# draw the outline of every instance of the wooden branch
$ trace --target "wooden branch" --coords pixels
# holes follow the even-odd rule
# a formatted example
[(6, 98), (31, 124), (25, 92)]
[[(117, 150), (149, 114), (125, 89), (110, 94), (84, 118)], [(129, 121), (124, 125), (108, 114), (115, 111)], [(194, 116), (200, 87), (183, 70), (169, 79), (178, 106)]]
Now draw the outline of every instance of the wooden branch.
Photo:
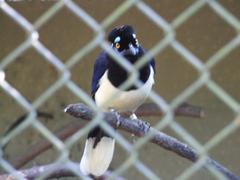
[[(28, 114), (28, 113), (25, 114), (19, 117), (15, 120), (14, 120), (12, 124), (10, 124), (10, 125), (4, 133), (3, 136), (4, 136), (8, 135), (11, 131), (18, 127), (19, 123), (20, 124), (27, 118)], [(47, 112), (42, 112), (37, 110), (37, 117), (40, 118), (44, 118), (53, 119), (53, 115)], [(9, 142), (5, 144), (2, 144), (2, 150), (4, 151)]]
[[(191, 117), (201, 118), (205, 116), (203, 109), (200, 107), (188, 104), (189, 103), (184, 103), (177, 108), (176, 108), (174, 112), (176, 116), (180, 116)], [(139, 116), (162, 116), (163, 114), (162, 110), (155, 104), (153, 103), (146, 103), (142, 105), (137, 109), (136, 114)]]
[[(202, 118), (206, 115), (205, 114), (202, 108), (197, 106), (191, 105), (187, 103), (183, 103), (183, 104), (179, 106), (179, 107), (175, 109), (174, 114), (177, 116), (193, 117), (198, 118)], [(140, 106), (135, 113), (138, 116), (158, 116), (158, 117), (163, 115), (164, 114), (163, 112), (156, 104), (152, 103), (145, 103)], [(124, 112), (120, 114), (128, 116), (132, 113), (128, 112)]]
[[(44, 139), (44, 140), (41, 141), (31, 146), (26, 153), (20, 156), (13, 160), (11, 164), (17, 169), (21, 168), (22, 167), (36, 157), (47, 150), (51, 148), (52, 148), (52, 144), (48, 141)], [(184, 103), (175, 110), (175, 115), (179, 116), (183, 116), (196, 117), (200, 118), (204, 116), (204, 112), (201, 107), (194, 106), (187, 103)], [(71, 123), (69, 124), (61, 130), (57, 132), (54, 133), (59, 139), (64, 141), (66, 139), (72, 135), (84, 126), (83, 123), (77, 122), (75, 123)], [(152, 103), (146, 103), (139, 107), (136, 113), (139, 116), (159, 116), (163, 115), (162, 111), (160, 110), (158, 106)], [(124, 113), (124, 115), (129, 115), (128, 113)], [(25, 117), (26, 115), (22, 116)]]
[[(79, 163), (69, 162), (71, 163), (59, 164), (54, 163), (52, 164), (40, 166), (36, 166), (32, 168), (23, 170), (18, 170), (15, 174), (6, 174), (0, 175), (0, 180), (15, 180), (19, 179), (14, 176), (20, 176), (20, 174), (27, 180), (32, 180), (37, 179), (37, 178), (45, 173), (50, 173), (47, 179), (54, 178), (72, 177), (76, 177), (77, 175), (73, 173), (73, 169), (76, 171), (80, 171), (79, 167)], [(109, 171), (107, 171), (104, 175), (96, 179), (100, 180), (104, 180), (109, 179), (112, 173)], [(116, 177), (116, 180), (125, 180), (124, 178), (120, 177)]]
[[(179, 155), (180, 156), (185, 158), (193, 162), (195, 162), (199, 159), (199, 155), (197, 153), (194, 149), (172, 137), (160, 132), (153, 128), (149, 126), (149, 124), (143, 121), (138, 119), (134, 120), (117, 116), (116, 113), (110, 112), (104, 112), (104, 120), (114, 128), (122, 129), (126, 131), (139, 137), (142, 137), (149, 133), (154, 133), (154, 135), (150, 141), (162, 147)], [(77, 118), (80, 118), (89, 121), (94, 118), (95, 112), (83, 104), (70, 104), (65, 110), (65, 112)], [(240, 178), (234, 174), (229, 170), (219, 163), (208, 157), (204, 167), (210, 165), (219, 171), (229, 179), (234, 180), (239, 180)]]
[[(14, 160), (13, 160), (11, 164), (17, 169), (21, 168), (22, 167), (36, 157), (42, 153), (53, 147), (52, 143), (44, 139), (44, 140), (41, 141), (31, 146), (26, 153), (18, 157)], [(79, 122), (80, 123), (71, 123), (69, 124), (61, 130), (53, 134), (63, 141), (72, 135), (84, 126), (84, 124)]]

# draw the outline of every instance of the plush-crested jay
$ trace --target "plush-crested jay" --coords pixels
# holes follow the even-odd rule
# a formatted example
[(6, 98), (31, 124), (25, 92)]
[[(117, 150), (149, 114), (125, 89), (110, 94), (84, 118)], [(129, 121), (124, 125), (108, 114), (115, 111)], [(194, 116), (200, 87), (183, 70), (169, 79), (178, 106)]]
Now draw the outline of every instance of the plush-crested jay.
[[(113, 109), (119, 112), (128, 111), (134, 112), (145, 100), (148, 96), (154, 83), (155, 62), (154, 59), (150, 59), (146, 64), (139, 69), (139, 80), (143, 84), (139, 87), (132, 85), (128, 89), (124, 90), (119, 89), (119, 87), (128, 77), (129, 73), (110, 56), (104, 51), (102, 51), (96, 60), (93, 73), (92, 82), (92, 96), (96, 104), (101, 110), (106, 111)], [(80, 168), (83, 174), (95, 176), (101, 176), (108, 168), (113, 157), (115, 141), (109, 134), (105, 132), (98, 126), (89, 132), (85, 145), (84, 152), (80, 164)], [(111, 44), (112, 48), (121, 55), (125, 57), (129, 62), (133, 64), (137, 62), (146, 52), (142, 46), (139, 43), (134, 30), (130, 25), (124, 25), (113, 29), (108, 36), (108, 40)], [(132, 118), (136, 117), (133, 113)]]

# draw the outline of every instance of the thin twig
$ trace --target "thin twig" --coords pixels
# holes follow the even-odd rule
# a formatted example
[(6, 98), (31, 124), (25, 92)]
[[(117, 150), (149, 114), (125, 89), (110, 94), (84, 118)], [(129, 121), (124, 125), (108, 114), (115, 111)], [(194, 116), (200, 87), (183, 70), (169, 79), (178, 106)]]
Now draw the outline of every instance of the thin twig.
[[(27, 118), (28, 114), (25, 114), (23, 115), (18, 118), (11, 124), (10, 125), (4, 133), (4, 135), (7, 135), (8, 134), (13, 130)], [(45, 112), (37, 111), (37, 117), (40, 118), (45, 118), (52, 119), (54, 118), (53, 115), (47, 112)]]
[[(191, 117), (201, 118), (205, 116), (204, 112), (202, 108), (197, 106), (191, 105), (187, 103), (183, 103), (177, 108), (176, 108), (174, 112), (176, 116), (180, 116)], [(156, 104), (152, 103), (147, 103), (143, 104), (138, 108), (136, 112), (137, 116), (162, 116), (164, 113), (162, 111)]]
[[(22, 176), (27, 180), (33, 180), (37, 178), (43, 174), (49, 173), (47, 179), (54, 178), (72, 177), (76, 177), (78, 175), (76, 174), (75, 174), (73, 170), (75, 170), (75, 172), (79, 171), (79, 163), (70, 162), (68, 163), (60, 164), (56, 164), (56, 163), (40, 166), (36, 166), (32, 168), (29, 169), (19, 170), (13, 174), (6, 174), (0, 175), (0, 180), (13, 180), (18, 179), (17, 177), (21, 175)], [(100, 180), (104, 180), (108, 179), (111, 175), (111, 171), (107, 171), (104, 175), (97, 179)], [(122, 177), (118, 177), (115, 179), (120, 180), (126, 180)]]
[[(143, 121), (138, 119), (132, 120), (133, 119), (124, 118), (120, 116), (116, 116), (116, 114), (111, 112), (104, 112), (104, 120), (109, 124), (115, 128), (122, 129), (126, 131), (139, 137), (142, 137), (149, 133), (153, 133), (154, 135), (150, 141), (162, 147), (179, 155), (180, 156), (185, 158), (193, 162), (195, 162), (199, 159), (199, 155), (194, 149), (172, 137), (160, 132), (153, 128), (149, 126), (149, 124)], [(73, 104), (68, 106), (65, 110), (65, 112), (77, 118), (80, 118), (89, 121), (94, 118), (95, 112), (83, 104)], [(209, 157), (208, 158), (204, 166), (205, 168), (209, 165), (213, 167), (224, 175), (229, 179), (234, 180), (239, 180), (240, 178), (222, 165)]]

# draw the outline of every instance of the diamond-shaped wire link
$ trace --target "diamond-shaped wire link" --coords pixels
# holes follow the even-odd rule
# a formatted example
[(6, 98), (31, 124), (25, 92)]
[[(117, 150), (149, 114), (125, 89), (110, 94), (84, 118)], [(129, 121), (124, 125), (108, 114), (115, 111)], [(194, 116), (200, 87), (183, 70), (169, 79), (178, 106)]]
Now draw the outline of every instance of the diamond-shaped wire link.
[[(8, 4), (7, 1), (0, 0), (0, 9), (25, 30), (27, 34), (27, 38), (15, 49), (4, 58), (2, 60), (0, 64), (0, 87), (19, 104), (28, 114), (27, 118), (16, 128), (6, 136), (0, 139), (0, 144), (4, 144), (26, 129), (27, 127), (32, 126), (39, 132), (59, 150), (60, 154), (55, 163), (67, 163), (71, 170), (71, 162), (68, 157), (71, 146), (75, 143), (89, 131), (96, 126), (99, 125), (108, 133), (112, 135), (121, 146), (128, 152), (129, 156), (116, 171), (113, 172), (113, 178), (129, 169), (132, 165), (142, 174), (147, 178), (152, 179), (161, 179), (153, 171), (138, 158), (138, 150), (144, 145), (153, 137), (154, 133), (150, 133), (136, 141), (134, 146), (120, 134), (115, 132), (103, 119), (103, 115), (86, 92), (79, 87), (70, 79), (71, 75), (71, 69), (74, 65), (83, 61), (83, 57), (90, 53), (98, 46), (106, 51), (122, 66), (130, 73), (129, 77), (123, 84), (121, 88), (125, 89), (134, 84), (139, 87), (143, 84), (137, 80), (139, 69), (154, 56), (160, 53), (167, 47), (172, 47), (186, 61), (195, 69), (199, 72), (199, 78), (192, 83), (188, 87), (169, 103), (155, 91), (150, 92), (150, 99), (158, 105), (162, 109), (165, 114), (154, 127), (159, 130), (169, 126), (172, 129), (189, 144), (195, 148), (200, 156), (197, 162), (183, 172), (178, 179), (186, 179), (190, 177), (202, 167), (208, 160), (207, 156), (209, 151), (237, 129), (240, 125), (240, 104), (218, 84), (210, 78), (211, 68), (221, 61), (240, 44), (240, 21), (216, 0), (198, 0), (193, 3), (171, 22), (167, 22), (161, 15), (156, 12), (145, 2), (136, 0), (126, 0), (100, 23), (98, 22), (83, 9), (73, 1), (69, 0), (62, 0), (57, 2), (32, 24), (27, 19)], [(237, 117), (230, 123), (221, 130), (204, 145), (203, 145), (175, 120), (173, 113), (174, 109), (198, 91), (202, 86), (205, 86), (235, 112)], [(118, 55), (104, 39), (106, 28), (111, 26), (117, 19), (127, 11), (134, 6), (165, 33), (164, 37), (153, 47), (133, 66), (122, 57)], [(214, 12), (236, 30), (237, 34), (233, 39), (208, 59), (207, 63), (205, 64), (181, 43), (174, 37), (177, 33), (177, 28), (189, 19), (207, 4)], [(36, 109), (42, 105), (53, 95), (65, 85), (72, 93), (76, 95), (97, 112), (93, 120), (63, 143), (36, 118)], [(95, 33), (94, 38), (82, 48), (71, 56), (65, 64), (45, 46), (40, 42), (38, 30), (65, 7), (80, 19), (84, 21)], [(59, 73), (59, 78), (43, 93), (32, 103), (28, 102), (24, 96), (13, 86), (5, 79), (4, 70), (22, 54), (32, 46), (48, 63), (52, 64)], [(0, 165), (8, 172), (13, 174), (19, 179), (24, 179), (23, 175), (15, 174), (16, 171), (11, 164), (2, 157), (2, 150), (1, 152)], [(207, 167), (213, 176), (224, 179), (224, 176), (216, 169), (209, 165)], [(88, 179), (75, 169), (72, 169), (73, 173), (82, 178)], [(39, 178), (47, 177), (49, 172)]]

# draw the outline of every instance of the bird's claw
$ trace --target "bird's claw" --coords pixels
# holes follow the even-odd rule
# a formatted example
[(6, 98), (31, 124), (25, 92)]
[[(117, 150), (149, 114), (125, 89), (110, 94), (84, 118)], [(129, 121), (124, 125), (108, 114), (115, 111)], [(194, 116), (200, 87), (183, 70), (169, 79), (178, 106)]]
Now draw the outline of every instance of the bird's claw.
[[(144, 129), (148, 130), (146, 131), (148, 132), (151, 126), (152, 125), (148, 122), (145, 121), (143, 122), (144, 124)], [(145, 128), (146, 127), (147, 125), (147, 128)]]
[(149, 122), (144, 121), (144, 124), (150, 128), (150, 126), (151, 126)]
[(135, 120), (133, 119), (137, 119), (139, 118), (135, 115), (137, 114), (132, 113), (130, 116), (130, 119)]
[(117, 113), (119, 112), (114, 109), (112, 107), (110, 110), (113, 114), (114, 112), (115, 117), (116, 115), (117, 121), (116, 127), (119, 127), (121, 123), (120, 118), (121, 117), (119, 113)]

